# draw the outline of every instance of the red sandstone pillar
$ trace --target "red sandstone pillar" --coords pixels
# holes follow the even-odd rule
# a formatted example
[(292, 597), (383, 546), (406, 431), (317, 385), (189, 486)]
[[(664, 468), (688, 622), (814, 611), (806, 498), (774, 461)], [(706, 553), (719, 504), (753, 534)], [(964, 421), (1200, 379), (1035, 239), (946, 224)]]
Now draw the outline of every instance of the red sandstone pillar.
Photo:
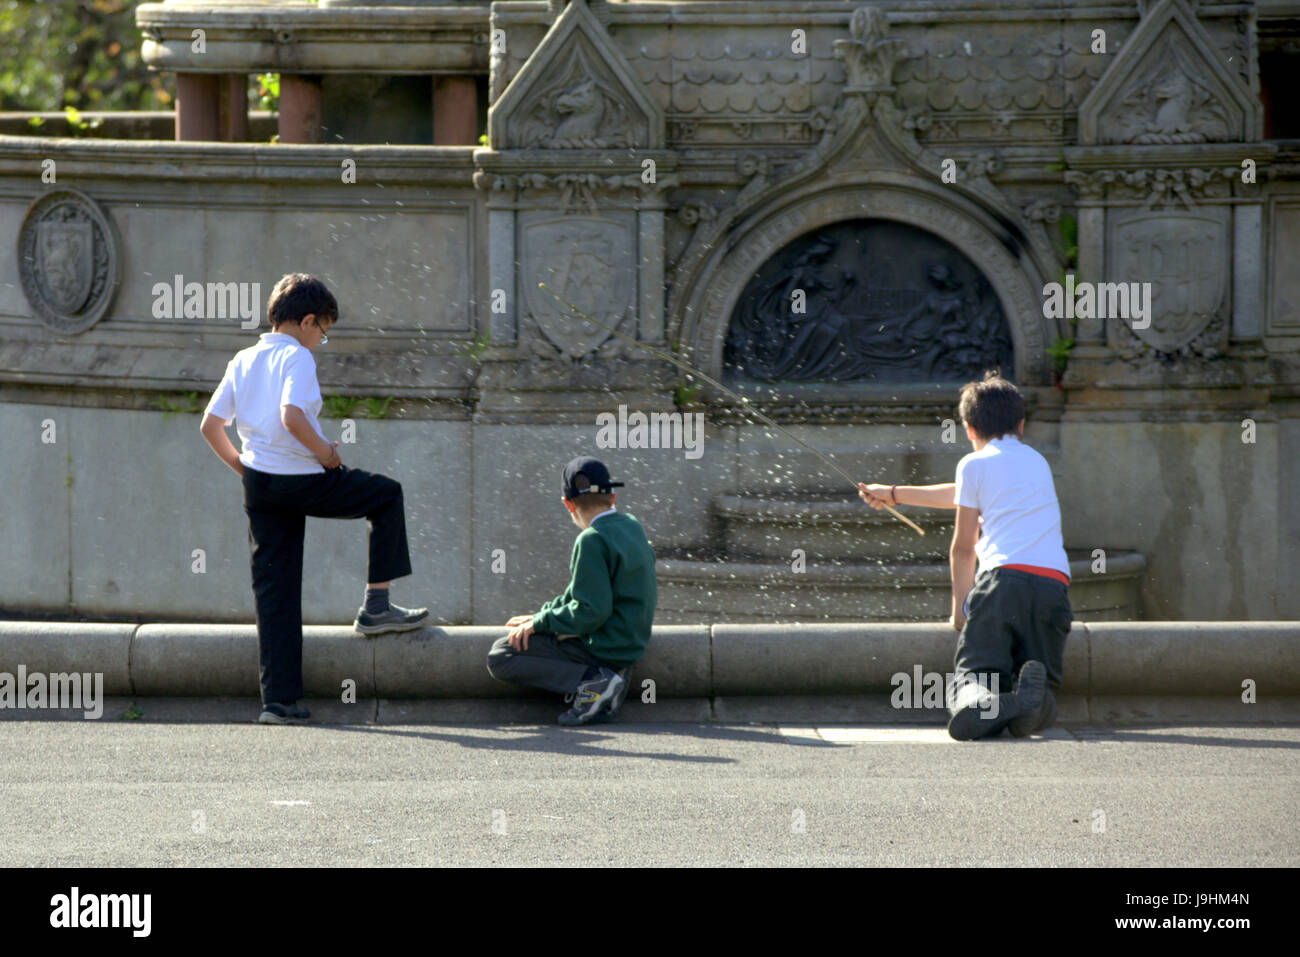
[(307, 75), (281, 74), (280, 85), (278, 128), (279, 143), (318, 143), (321, 138), (322, 99), (321, 85), (318, 77)]
[(222, 140), (229, 142), (246, 142), (249, 138), (248, 115), (248, 77), (243, 74), (223, 74), (218, 77), (218, 131)]
[(195, 141), (210, 141), (219, 139), (219, 91), (218, 76), (211, 74), (178, 73), (177, 78), (177, 100), (175, 114), (176, 140)]
[(476, 80), (472, 75), (435, 76), (433, 91), (433, 145), (478, 145), (478, 101)]

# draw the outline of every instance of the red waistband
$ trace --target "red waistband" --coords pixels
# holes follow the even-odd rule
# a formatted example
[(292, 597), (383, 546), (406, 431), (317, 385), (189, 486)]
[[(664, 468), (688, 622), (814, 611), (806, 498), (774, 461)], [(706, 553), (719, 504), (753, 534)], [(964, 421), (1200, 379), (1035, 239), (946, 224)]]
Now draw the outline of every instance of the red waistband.
[(1058, 570), (1045, 567), (1021, 564), (1007, 564), (998, 567), (1016, 570), (1049, 578), (1057, 581), (1067, 586), (1071, 583), (1069, 577)]

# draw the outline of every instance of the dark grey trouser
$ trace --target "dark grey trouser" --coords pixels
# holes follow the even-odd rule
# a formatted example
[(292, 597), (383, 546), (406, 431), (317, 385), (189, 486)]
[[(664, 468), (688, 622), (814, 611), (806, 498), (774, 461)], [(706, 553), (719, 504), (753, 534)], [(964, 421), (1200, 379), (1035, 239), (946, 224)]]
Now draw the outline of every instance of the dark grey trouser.
[(296, 701), (303, 695), (301, 599), (305, 517), (369, 520), (369, 564), (366, 582), (386, 582), (411, 574), (401, 484), (385, 476), (341, 466), (320, 473), (287, 475), (265, 473), (245, 467), (243, 475), (244, 503), (249, 525), (252, 583), (255, 599), (263, 703)]
[(558, 639), (550, 634), (534, 634), (529, 637), (527, 651), (517, 651), (510, 646), (508, 636), (501, 637), (493, 645), (487, 657), (487, 670), (496, 679), (546, 690), (561, 694), (568, 694), (576, 691), (588, 667), (601, 667), (618, 670), (593, 654), (579, 638)]
[[(1054, 695), (1062, 682), (1065, 645), (1073, 620), (1067, 586), (1049, 578), (1013, 569), (995, 568), (979, 575), (969, 595), (969, 617), (958, 639), (954, 660), (954, 688), (959, 690), (948, 708), (954, 716), (965, 707), (977, 707), (997, 716), (980, 722), (989, 726), (984, 736), (997, 735), (1017, 714), (1014, 698), (1003, 697), (1012, 690), (1021, 666), (1028, 660), (1042, 661), (1047, 673), (1047, 695)], [(989, 701), (995, 675), (1000, 702)]]

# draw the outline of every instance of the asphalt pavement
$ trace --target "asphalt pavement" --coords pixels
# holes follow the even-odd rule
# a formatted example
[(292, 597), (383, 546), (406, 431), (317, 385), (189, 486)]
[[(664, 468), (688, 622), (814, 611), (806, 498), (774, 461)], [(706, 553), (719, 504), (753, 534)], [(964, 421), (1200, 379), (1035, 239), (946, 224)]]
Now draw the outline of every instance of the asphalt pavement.
[(768, 866), (850, 865), (1295, 866), (1300, 860), (1300, 727), (1058, 728), (1041, 737), (958, 744), (937, 728), (623, 723), (576, 729), (545, 725), (280, 726), (11, 720), (0, 724), (0, 863), (9, 866), (677, 865)]

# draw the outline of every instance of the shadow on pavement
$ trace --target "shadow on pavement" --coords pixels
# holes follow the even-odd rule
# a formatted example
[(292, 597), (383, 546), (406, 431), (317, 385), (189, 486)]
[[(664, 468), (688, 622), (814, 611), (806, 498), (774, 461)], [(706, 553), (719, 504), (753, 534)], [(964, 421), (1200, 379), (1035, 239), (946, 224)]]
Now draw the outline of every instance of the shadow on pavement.
[[(384, 726), (318, 726), (328, 730), (368, 734), (381, 734), (434, 741), (456, 743), (471, 749), (506, 751), (525, 751), (608, 757), (626, 757), (713, 764), (736, 763), (735, 759), (719, 756), (629, 751), (595, 746), (616, 737), (626, 737), (627, 732), (652, 735), (681, 734), (689, 727), (692, 739), (739, 741), (787, 744), (775, 729), (679, 725), (598, 725), (575, 728), (545, 727), (506, 724), (473, 726), (480, 730), (521, 732), (519, 736), (505, 738), (477, 736), (446, 731), (400, 729)], [(463, 725), (456, 725), (458, 729), (469, 730)]]

